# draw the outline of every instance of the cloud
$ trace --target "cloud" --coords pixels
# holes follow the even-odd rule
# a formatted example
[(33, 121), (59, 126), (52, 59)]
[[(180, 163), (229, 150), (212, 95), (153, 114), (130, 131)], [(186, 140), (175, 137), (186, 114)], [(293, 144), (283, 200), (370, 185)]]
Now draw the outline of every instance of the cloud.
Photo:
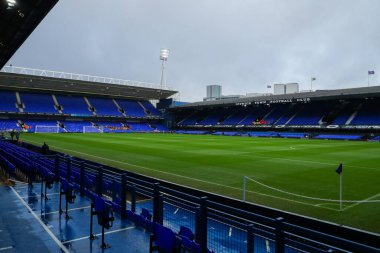
[[(14, 65), (120, 78), (157, 83), (160, 81), (160, 71), (159, 52), (161, 48), (169, 48), (171, 52), (167, 66), (167, 76), (168, 84), (181, 92), (181, 99), (187, 101), (199, 101), (205, 96), (206, 90), (205, 86), (209, 84), (221, 84), (225, 94), (244, 94), (250, 92), (265, 92), (267, 84), (287, 82), (299, 82), (302, 89), (308, 89), (311, 75), (318, 78), (314, 85), (318, 89), (366, 86), (368, 70), (376, 70), (380, 75), (380, 45), (380, 17), (377, 12), (380, 8), (380, 1), (374, 0), (357, 1), (353, 0), (244, 0), (224, 1), (210, 0), (196, 1), (174, 0), (114, 0), (110, 1), (92, 0), (68, 1), (60, 1), (10, 61)], [(373, 84), (380, 84), (379, 74), (370, 77)]]

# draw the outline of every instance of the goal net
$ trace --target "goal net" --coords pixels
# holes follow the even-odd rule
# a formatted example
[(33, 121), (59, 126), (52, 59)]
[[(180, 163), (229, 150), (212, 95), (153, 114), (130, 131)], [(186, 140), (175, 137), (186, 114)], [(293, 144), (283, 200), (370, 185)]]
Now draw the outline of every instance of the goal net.
[(36, 125), (35, 128), (35, 133), (59, 133), (59, 131), (60, 127), (58, 126), (52, 126), (40, 125)]
[(97, 126), (99, 127), (93, 126), (83, 126), (83, 133), (103, 133), (104, 131), (104, 127), (102, 126)]

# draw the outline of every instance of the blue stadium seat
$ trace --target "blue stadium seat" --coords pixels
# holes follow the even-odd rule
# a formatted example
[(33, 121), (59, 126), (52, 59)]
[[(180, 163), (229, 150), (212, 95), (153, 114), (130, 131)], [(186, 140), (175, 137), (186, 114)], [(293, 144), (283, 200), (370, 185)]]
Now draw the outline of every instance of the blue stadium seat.
[(380, 125), (380, 102), (376, 101), (366, 101), (362, 106), (355, 117), (351, 122), (350, 124), (353, 125)]
[(106, 98), (102, 98), (88, 97), (88, 99), (92, 107), (93, 106), (94, 107), (97, 115), (106, 116), (121, 116), (123, 115), (119, 112), (117, 107), (112, 100), (113, 99)]
[(18, 121), (17, 120), (1, 119), (0, 122), (0, 131), (8, 131), (12, 129), (17, 130), (21, 130), (22, 128), (18, 125)]
[(61, 107), (62, 105), (62, 110), (64, 114), (68, 114), (80, 116), (87, 116), (92, 115), (92, 113), (88, 108), (88, 106), (85, 101), (83, 97), (77, 96), (76, 96), (55, 95), (58, 102)]
[(0, 112), (19, 112), (19, 110), (16, 106), (16, 96), (14, 91), (0, 91), (0, 98), (1, 96), (0, 105)]
[(162, 114), (148, 101), (141, 101), (142, 104), (145, 108), (150, 114), (148, 115), (155, 116), (159, 116)]
[(161, 253), (170, 253), (179, 252), (180, 248), (180, 241), (172, 230), (161, 225), (157, 223), (154, 223), (154, 232), (155, 233), (150, 236), (150, 253), (154, 251), (157, 251)]
[(119, 105), (125, 112), (127, 116), (138, 117), (145, 117), (146, 115), (144, 109), (139, 103), (139, 101), (131, 100), (124, 100), (118, 99), (116, 100)]
[(19, 92), (21, 101), (24, 105), (24, 112), (35, 113), (45, 113), (58, 114), (58, 112), (55, 108), (54, 106), (54, 102), (51, 94), (35, 93), (29, 93)]

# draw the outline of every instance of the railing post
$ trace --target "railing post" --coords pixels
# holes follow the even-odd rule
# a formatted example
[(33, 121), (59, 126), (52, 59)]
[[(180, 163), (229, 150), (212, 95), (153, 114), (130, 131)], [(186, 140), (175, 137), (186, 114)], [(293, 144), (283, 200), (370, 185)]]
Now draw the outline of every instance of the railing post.
[(103, 170), (102, 166), (99, 166), (97, 169), (97, 183), (96, 192), (98, 196), (102, 196), (102, 184), (103, 174)]
[(55, 173), (54, 171), (55, 175), (55, 181), (58, 182), (59, 180), (59, 167), (60, 163), (59, 156), (57, 153), (55, 156)]
[(126, 218), (126, 208), (127, 210), (126, 201), (127, 189), (126, 184), (127, 184), (126, 180), (127, 176), (126, 174), (122, 174), (121, 177), (120, 199), (121, 203), (121, 218), (124, 219)]
[(254, 226), (253, 224), (249, 224), (248, 226), (247, 224), (247, 253), (254, 253)]
[(284, 243), (284, 237), (282, 225), (284, 219), (281, 217), (275, 219), (276, 224), (275, 225), (275, 253), (283, 253), (285, 248)]
[(137, 186), (133, 185), (131, 187), (131, 211), (134, 213), (136, 210), (136, 187)]
[(160, 187), (159, 183), (155, 183), (154, 185), (153, 202), (153, 221), (159, 223), (160, 218), (160, 214), (162, 211), (161, 212), (162, 207), (160, 204)]
[(80, 195), (83, 196), (85, 195), (85, 166), (84, 161), (81, 161), (80, 164)]
[(160, 206), (158, 216), (158, 222), (159, 224), (163, 224), (163, 202), (164, 196), (165, 195), (161, 194), (159, 196), (159, 208)]
[(199, 207), (197, 208), (196, 217), (196, 242), (200, 244), (200, 253), (206, 253), (207, 251), (207, 197), (201, 197)]
[(115, 180), (114, 177), (111, 181), (112, 185), (111, 187), (112, 191), (111, 196), (112, 202), (115, 202), (116, 200), (117, 194), (117, 190), (116, 192), (117, 188), (116, 187), (117, 185)]
[(69, 183), (71, 180), (70, 181), (71, 177), (71, 156), (67, 156), (66, 159), (67, 159), (66, 162), (66, 178)]

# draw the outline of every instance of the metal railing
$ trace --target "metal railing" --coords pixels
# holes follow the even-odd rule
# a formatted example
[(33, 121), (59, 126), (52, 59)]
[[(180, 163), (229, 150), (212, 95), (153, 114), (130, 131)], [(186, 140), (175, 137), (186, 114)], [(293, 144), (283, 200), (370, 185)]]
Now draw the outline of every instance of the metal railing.
[(4, 73), (12, 73), (17, 74), (30, 75), (42, 77), (47, 77), (65, 79), (80, 81), (94, 82), (99, 83), (121, 85), (139, 87), (166, 90), (172, 90), (172, 88), (168, 86), (164, 85), (162, 86), (158, 84), (138, 81), (126, 80), (114, 78), (95, 76), (83, 74), (70, 73), (66, 72), (62, 72), (49, 70), (45, 70), (29, 68), (13, 66), (4, 66), (0, 71)]

